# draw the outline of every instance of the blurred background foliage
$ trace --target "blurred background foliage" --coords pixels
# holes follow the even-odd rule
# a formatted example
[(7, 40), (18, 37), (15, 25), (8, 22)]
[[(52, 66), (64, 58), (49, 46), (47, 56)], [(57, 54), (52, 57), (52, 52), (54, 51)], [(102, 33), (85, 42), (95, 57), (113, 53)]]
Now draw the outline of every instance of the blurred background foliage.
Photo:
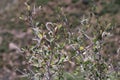
[[(106, 45), (103, 49), (103, 56), (107, 59), (111, 58), (111, 63), (114, 64), (114, 67), (116, 71), (120, 71), (120, 55), (118, 55), (117, 51), (120, 46), (120, 8), (120, 0), (30, 0), (30, 4), (36, 4), (36, 6), (42, 6), (42, 10), (36, 20), (38, 20), (40, 21), (40, 25), (45, 24), (45, 23), (50, 21), (53, 22), (59, 22), (61, 18), (58, 19), (57, 17), (60, 17), (56, 14), (61, 14), (61, 12), (59, 12), (59, 8), (62, 8), (63, 9), (65, 14), (69, 21), (70, 28), (72, 28), (74, 32), (74, 30), (80, 23), (80, 18), (84, 15), (89, 13), (91, 5), (90, 4), (91, 1), (95, 1), (95, 3), (97, 6), (97, 11), (95, 12), (100, 18), (102, 15), (102, 19), (101, 20), (109, 21), (115, 23), (115, 26), (114, 26), (112, 31), (110, 32), (115, 35), (104, 44)], [(18, 68), (22, 69), (23, 67), (27, 67), (26, 63), (23, 61), (25, 60), (23, 56), (25, 56), (19, 53), (19, 48), (28, 46), (29, 45), (32, 43), (32, 32), (28, 25), (27, 27), (25, 23), (18, 19), (20, 18), (18, 17), (25, 13), (23, 13), (25, 9), (25, 7), (24, 3), (29, 0), (0, 0), (0, 80), (13, 80), (17, 79), (16, 76), (19, 77), (21, 76), (21, 73), (15, 71), (16, 68)], [(67, 80), (74, 80), (72, 79), (68, 77)], [(64, 75), (68, 75), (70, 74), (66, 74)]]

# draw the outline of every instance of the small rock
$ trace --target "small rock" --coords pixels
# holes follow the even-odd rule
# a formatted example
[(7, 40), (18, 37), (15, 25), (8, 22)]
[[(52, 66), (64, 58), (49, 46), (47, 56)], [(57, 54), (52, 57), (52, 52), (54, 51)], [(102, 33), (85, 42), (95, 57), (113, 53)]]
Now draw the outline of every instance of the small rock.
[(19, 52), (20, 49), (16, 44), (11, 42), (10, 44), (9, 42), (9, 49), (12, 50), (18, 50)]

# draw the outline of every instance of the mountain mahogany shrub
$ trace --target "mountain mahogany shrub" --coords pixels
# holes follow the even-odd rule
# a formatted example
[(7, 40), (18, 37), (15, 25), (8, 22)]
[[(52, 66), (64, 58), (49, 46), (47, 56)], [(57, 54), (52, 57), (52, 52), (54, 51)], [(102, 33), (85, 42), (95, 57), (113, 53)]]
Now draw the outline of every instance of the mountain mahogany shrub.
[[(83, 16), (80, 21), (81, 25), (77, 27), (75, 31), (72, 31), (69, 27), (69, 23), (64, 13), (65, 12), (60, 11), (64, 14), (60, 15), (63, 19), (65, 19), (60, 22), (55, 23), (51, 22), (46, 22), (46, 24), (41, 24), (35, 20), (36, 15), (37, 11), (41, 8), (32, 7), (28, 4), (26, 3), (27, 10), (25, 14), (26, 15), (19, 18), (24, 20), (28, 23), (30, 28), (31, 28), (34, 35), (33, 41), (34, 41), (33, 45), (29, 46), (29, 48), (23, 51), (29, 55), (26, 55), (27, 62), (29, 66), (28, 68), (28, 72), (25, 73), (29, 79), (30, 80), (117, 80), (117, 75), (112, 67), (111, 63), (105, 61), (101, 54), (102, 52), (102, 47), (104, 46), (104, 42), (106, 37), (112, 36), (107, 30), (111, 28), (112, 24), (110, 23), (106, 24), (104, 21), (100, 20), (101, 18), (97, 16), (92, 13), (92, 16), (88, 14), (88, 17)], [(94, 23), (92, 20), (94, 17)]]

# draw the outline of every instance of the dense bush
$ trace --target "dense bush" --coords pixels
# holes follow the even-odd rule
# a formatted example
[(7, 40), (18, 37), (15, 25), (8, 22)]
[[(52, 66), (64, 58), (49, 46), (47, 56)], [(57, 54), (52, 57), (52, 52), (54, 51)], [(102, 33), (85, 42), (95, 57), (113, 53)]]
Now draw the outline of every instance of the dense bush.
[(115, 72), (111, 63), (107, 62), (102, 56), (102, 51), (104, 46), (107, 39), (113, 35), (108, 32), (114, 27), (114, 24), (106, 21), (101, 20), (102, 18), (97, 15), (95, 15), (95, 5), (94, 8), (93, 6), (89, 15), (84, 15), (81, 18), (80, 22), (80, 26), (74, 28), (70, 28), (70, 26), (74, 27), (74, 24), (70, 23), (69, 22), (69, 21), (64, 13), (61, 8), (57, 9), (61, 12), (60, 18), (61, 18), (59, 22), (53, 23), (55, 22), (46, 22), (46, 24), (40, 24), (42, 23), (36, 21), (36, 15), (37, 11), (41, 9), (40, 7), (38, 8), (34, 7), (32, 8), (27, 2), (26, 5), (27, 9), (26, 14), (19, 18), (22, 19), (27, 23), (28, 23), (30, 28), (32, 29), (34, 36), (33, 41), (34, 39), (33, 45), (29, 46), (29, 48), (28, 49), (24, 49), (24, 51), (27, 55), (26, 56), (27, 62), (29, 65), (28, 72), (25, 73), (27, 76), (29, 80), (118, 80), (118, 74), (120, 74)]

